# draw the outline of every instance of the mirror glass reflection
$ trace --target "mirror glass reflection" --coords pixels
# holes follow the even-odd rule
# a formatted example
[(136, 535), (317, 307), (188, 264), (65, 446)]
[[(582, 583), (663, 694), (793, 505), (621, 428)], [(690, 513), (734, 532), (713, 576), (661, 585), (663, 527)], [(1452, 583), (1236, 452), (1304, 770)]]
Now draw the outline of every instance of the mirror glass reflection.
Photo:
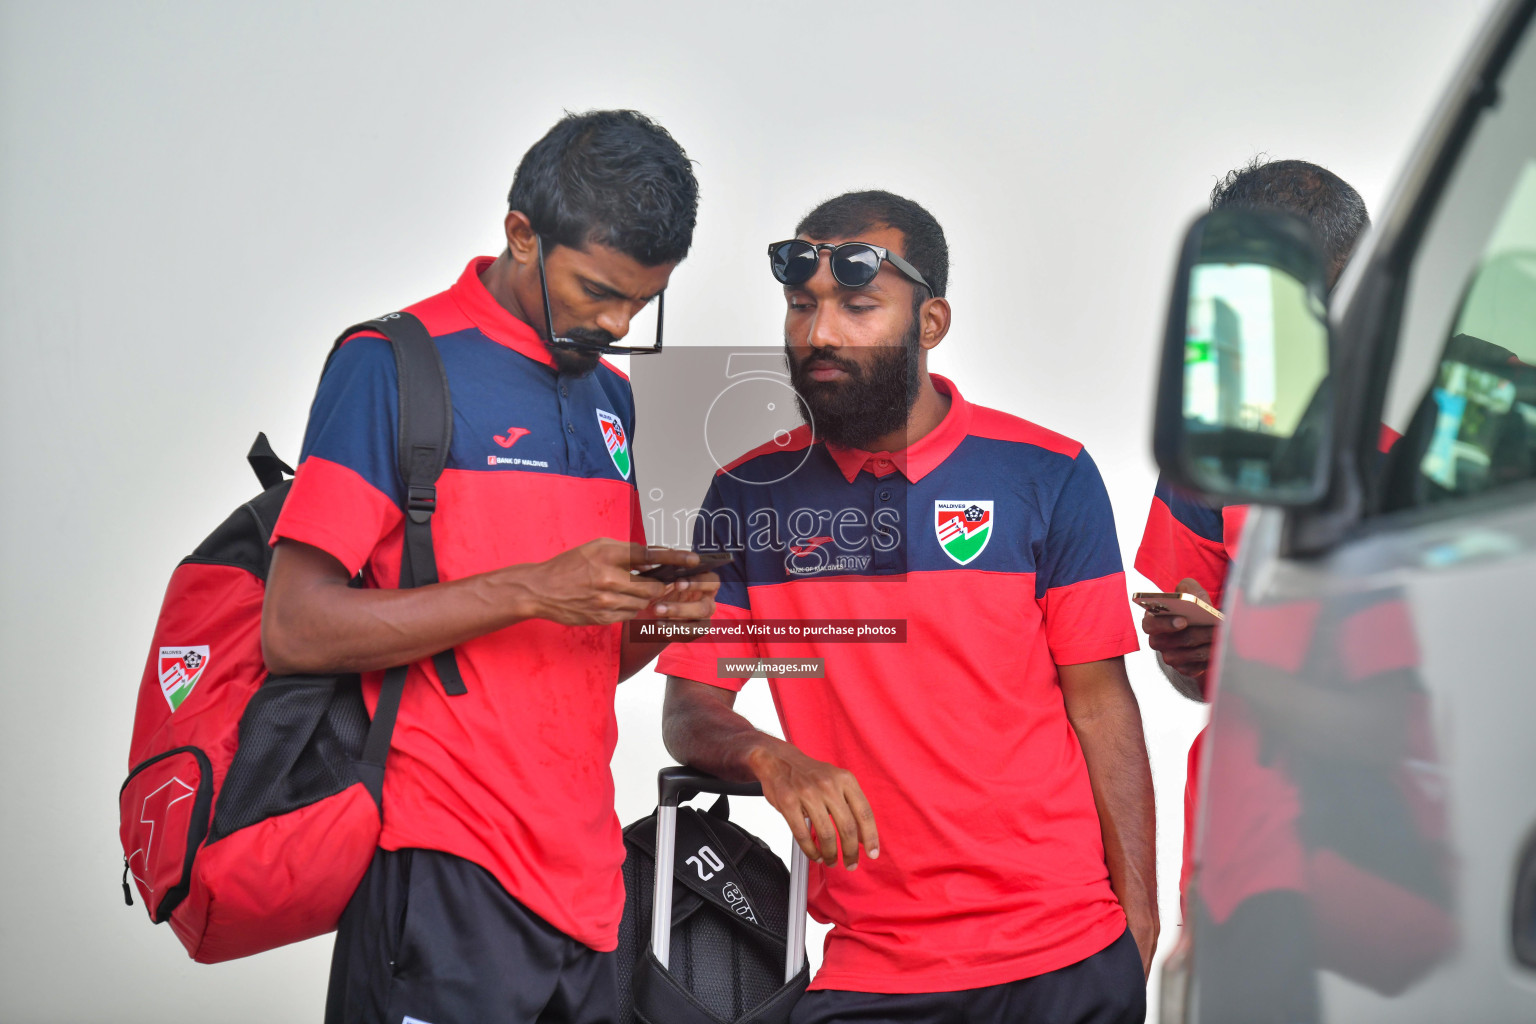
[(1237, 488), (1258, 494), (1310, 487), (1315, 471), (1314, 456), (1327, 427), (1327, 403), (1322, 387), (1328, 374), (1328, 340), (1325, 309), (1317, 287), (1278, 267), (1256, 262), (1201, 262), (1191, 267), (1184, 365), (1184, 419), (1189, 458), (1195, 477), (1215, 492)]

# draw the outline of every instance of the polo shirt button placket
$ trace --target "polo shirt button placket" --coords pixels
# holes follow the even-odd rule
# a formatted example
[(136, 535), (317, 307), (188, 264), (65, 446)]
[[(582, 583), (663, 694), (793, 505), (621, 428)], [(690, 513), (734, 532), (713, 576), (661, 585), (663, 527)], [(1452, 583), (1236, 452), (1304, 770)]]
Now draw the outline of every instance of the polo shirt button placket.
[[(891, 474), (878, 480), (875, 490), (875, 501), (871, 510), (872, 519), (869, 534), (871, 540), (872, 568), (879, 574), (899, 574), (905, 571), (905, 531), (907, 527), (904, 511), (906, 488), (906, 480), (898, 474)], [(898, 542), (893, 550), (883, 550), (873, 545), (876, 535), (890, 533), (893, 529), (897, 532)], [(888, 510), (895, 508), (896, 512), (895, 523), (890, 522), (891, 514)], [(877, 464), (882, 461), (889, 465), (888, 460), (876, 460)]]
[(583, 464), (578, 451), (579, 444), (576, 438), (576, 429), (572, 419), (569, 399), (570, 393), (570, 386), (567, 378), (561, 377), (558, 384), (560, 418), (564, 423), (566, 435), (566, 464), (569, 469)]

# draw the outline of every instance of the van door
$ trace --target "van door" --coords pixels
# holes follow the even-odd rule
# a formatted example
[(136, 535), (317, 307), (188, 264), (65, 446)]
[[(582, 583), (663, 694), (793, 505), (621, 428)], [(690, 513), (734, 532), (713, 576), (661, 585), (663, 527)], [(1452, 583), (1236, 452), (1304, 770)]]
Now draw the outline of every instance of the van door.
[(1427, 216), (1398, 251), (1372, 254), (1394, 282), (1369, 335), (1338, 342), (1371, 348), (1390, 375), (1366, 388), (1353, 435), (1364, 436), (1378, 421), (1401, 435), (1385, 459), (1361, 457), (1365, 488), (1349, 530), (1321, 552), (1285, 556), (1299, 513), (1269, 507), (1252, 514), (1230, 595), (1202, 788), (1204, 796), (1188, 921), (1194, 940), (1187, 1012), (1196, 1021), (1536, 1021), (1536, 869), (1536, 524), (1536, 33), (1525, 27), (1447, 175), (1428, 200)]

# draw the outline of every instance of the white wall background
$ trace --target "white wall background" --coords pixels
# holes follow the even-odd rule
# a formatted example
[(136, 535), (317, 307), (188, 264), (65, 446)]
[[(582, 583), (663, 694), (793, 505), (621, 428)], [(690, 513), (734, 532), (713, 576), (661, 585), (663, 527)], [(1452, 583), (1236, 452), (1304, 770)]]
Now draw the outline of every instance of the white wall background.
[[(0, 633), (5, 699), (1, 704), (0, 1019), (17, 1022), (318, 1020), (328, 957), (326, 939), (213, 968), (191, 964), (172, 935), (121, 904), (116, 808), (138, 678), (168, 572), (254, 486), (241, 457), (258, 428), (294, 455), (326, 345), (338, 328), (445, 288), (471, 255), (497, 249), (506, 189), (519, 156), (565, 109), (631, 105), (658, 117), (697, 159), (703, 199), (694, 250), (669, 291), (669, 343), (774, 342), (782, 306), (761, 252), (818, 199), (854, 187), (885, 186), (933, 209), (952, 239), (955, 327), (933, 363), (975, 400), (1034, 419), (1086, 442), (1107, 479), (1129, 565), (1155, 479), (1148, 451), (1152, 371), (1176, 239), (1219, 175), (1259, 152), (1318, 160), (1354, 183), (1375, 210), (1489, 0), (1300, 0), (1281, 6), (1190, 0), (1176, 4), (692, 3), (122, 3), (0, 2)], [(1165, 948), (1175, 934), (1184, 755), (1200, 711), (1171, 692), (1145, 652), (1130, 659), (1157, 778)], [(658, 738), (659, 677), (621, 687), (618, 808), (626, 822), (653, 804), (653, 770), (667, 760)], [(742, 811), (749, 825), (785, 848), (788, 834), (768, 813)], [(762, 724), (773, 714), (759, 682), (744, 703)]]

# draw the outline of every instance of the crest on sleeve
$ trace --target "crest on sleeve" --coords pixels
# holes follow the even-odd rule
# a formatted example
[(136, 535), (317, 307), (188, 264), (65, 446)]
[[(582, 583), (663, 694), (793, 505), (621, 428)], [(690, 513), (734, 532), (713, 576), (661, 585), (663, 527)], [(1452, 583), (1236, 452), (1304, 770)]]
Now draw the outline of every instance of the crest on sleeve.
[(627, 480), (630, 474), (631, 462), (627, 435), (622, 422), (617, 416), (605, 410), (597, 409), (596, 414), (608, 453), (621, 477)]
[(994, 502), (990, 500), (935, 500), (935, 528), (939, 544), (948, 556), (958, 564), (965, 565), (977, 558), (987, 546), (992, 532), (994, 517)]

